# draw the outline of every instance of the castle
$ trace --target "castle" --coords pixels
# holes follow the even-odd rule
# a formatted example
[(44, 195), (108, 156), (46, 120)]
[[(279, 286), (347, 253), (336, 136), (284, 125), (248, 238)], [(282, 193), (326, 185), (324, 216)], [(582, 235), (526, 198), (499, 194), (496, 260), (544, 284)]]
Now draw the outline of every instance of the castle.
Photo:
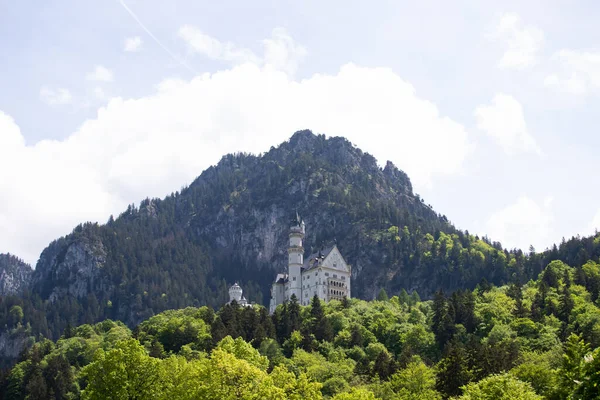
[(322, 300), (351, 298), (351, 266), (346, 263), (336, 244), (320, 250), (304, 260), (303, 240), (305, 235), (305, 224), (297, 214), (291, 225), (289, 235), (288, 262), (288, 274), (277, 274), (271, 289), (270, 312), (274, 312), (277, 306), (291, 299), (294, 294), (301, 305), (308, 305), (315, 294)]
[(246, 307), (251, 307), (252, 305), (243, 295), (243, 291), (242, 289), (237, 282), (229, 288), (229, 295), (230, 299), (228, 303), (226, 304), (231, 304), (234, 300), (239, 306)]

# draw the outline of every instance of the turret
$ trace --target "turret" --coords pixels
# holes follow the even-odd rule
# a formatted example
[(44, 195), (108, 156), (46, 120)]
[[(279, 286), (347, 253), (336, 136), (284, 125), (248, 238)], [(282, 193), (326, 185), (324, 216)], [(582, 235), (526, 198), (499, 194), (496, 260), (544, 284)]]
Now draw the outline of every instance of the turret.
[(231, 303), (234, 299), (238, 304), (241, 303), (243, 291), (241, 287), (239, 286), (237, 282), (229, 288), (229, 293), (230, 301)]
[(298, 300), (301, 301), (301, 289), (302, 285), (301, 280), (301, 271), (303, 264), (303, 256), (304, 252), (303, 243), (303, 239), (305, 235), (305, 225), (296, 212), (296, 218), (292, 222), (290, 229), (289, 236), (288, 261), (289, 285), (289, 297), (295, 294)]

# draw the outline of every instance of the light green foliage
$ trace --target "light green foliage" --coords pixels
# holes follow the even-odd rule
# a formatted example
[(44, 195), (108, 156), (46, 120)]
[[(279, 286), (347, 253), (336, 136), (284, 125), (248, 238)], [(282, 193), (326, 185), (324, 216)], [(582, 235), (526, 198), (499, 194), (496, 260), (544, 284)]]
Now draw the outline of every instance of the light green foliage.
[(484, 293), (480, 301), (477, 302), (475, 306), (475, 314), (478, 319), (480, 319), (487, 329), (491, 329), (497, 323), (509, 324), (513, 317), (513, 313), (515, 306), (515, 301), (504, 293), (501, 289), (496, 288), (488, 292)]
[(207, 350), (211, 342), (210, 328), (203, 319), (207, 317), (208, 311), (207, 307), (197, 308), (190, 307), (180, 310), (169, 310), (152, 317), (140, 324), (138, 339), (149, 348), (154, 340), (158, 340), (162, 343), (165, 350), (170, 353), (177, 353), (184, 344), (188, 344), (194, 350)]
[(354, 360), (345, 358), (334, 361), (327, 360), (325, 357), (318, 353), (310, 353), (298, 348), (294, 353), (290, 361), (293, 366), (300, 372), (304, 372), (311, 379), (318, 382), (324, 382), (333, 377), (338, 377), (347, 381), (351, 380), (354, 370), (356, 364)]
[(286, 355), (290, 355), (293, 354), (296, 349), (299, 348), (302, 342), (302, 336), (300, 332), (298, 331), (294, 331), (290, 336), (290, 338), (283, 343), (283, 348)]
[(583, 341), (581, 337), (575, 334), (571, 334), (564, 344), (564, 353), (562, 357), (562, 364), (560, 370), (560, 391), (565, 397), (573, 391), (582, 381), (584, 373), (585, 357), (590, 353), (590, 346)]
[(572, 398), (577, 399), (596, 399), (600, 398), (600, 349), (596, 349), (591, 353), (586, 354), (583, 358), (580, 374), (580, 380), (576, 381), (576, 387)]
[(364, 388), (354, 388), (349, 392), (341, 393), (333, 397), (333, 400), (376, 400), (375, 395), (370, 391)]
[(12, 369), (7, 380), (6, 399), (19, 399), (24, 398), (24, 388), (26, 372), (29, 369), (31, 362), (28, 360), (19, 363)]
[(418, 356), (415, 356), (407, 366), (402, 370), (393, 375), (390, 379), (390, 383), (397, 399), (408, 400), (432, 400), (441, 399), (441, 395), (435, 390), (435, 374), (433, 370), (425, 365)]
[(544, 399), (536, 393), (530, 385), (508, 374), (502, 375), (493, 375), (483, 379), (476, 383), (470, 383), (464, 388), (464, 392), (462, 396), (458, 397), (459, 400), (540, 400)]
[(271, 372), (271, 376), (276, 387), (282, 389), (284, 395), (283, 399), (298, 400), (311, 399), (321, 399), (322, 397), (320, 390), (321, 384), (310, 380), (305, 373), (301, 373), (297, 376), (283, 368), (285, 367), (278, 366)]
[(557, 366), (560, 361), (560, 354), (555, 351), (550, 351), (546, 353), (532, 352), (524, 354), (522, 363), (509, 372), (518, 379), (531, 385), (536, 393), (547, 399), (557, 398), (556, 391), (558, 382), (559, 372)]
[(162, 376), (159, 360), (148, 356), (144, 348), (134, 338), (119, 343), (115, 348), (107, 352), (101, 349), (97, 351), (94, 362), (86, 366), (82, 372), (82, 376), (87, 382), (86, 388), (82, 393), (82, 399), (96, 400), (111, 399), (127, 399), (138, 398), (143, 399), (159, 398)]
[(217, 349), (233, 354), (237, 358), (246, 361), (252, 365), (262, 370), (266, 370), (269, 364), (268, 358), (260, 354), (258, 350), (254, 349), (251, 345), (240, 338), (232, 339), (231, 336), (227, 336), (217, 344)]
[(13, 326), (21, 323), (23, 319), (24, 315), (22, 308), (18, 305), (14, 305), (10, 308), (9, 313), (10, 319)]

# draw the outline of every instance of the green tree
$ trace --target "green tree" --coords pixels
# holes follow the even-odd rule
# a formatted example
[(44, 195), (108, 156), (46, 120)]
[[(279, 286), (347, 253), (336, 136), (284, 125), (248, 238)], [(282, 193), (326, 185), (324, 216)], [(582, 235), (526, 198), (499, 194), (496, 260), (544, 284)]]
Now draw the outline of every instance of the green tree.
[(221, 350), (234, 355), (237, 359), (244, 360), (259, 369), (266, 370), (269, 364), (268, 358), (260, 354), (260, 352), (252, 347), (253, 346), (246, 342), (241, 338), (234, 339), (230, 336), (226, 336), (217, 346), (216, 349)]
[(370, 391), (364, 388), (353, 388), (351, 391), (343, 393), (338, 394), (333, 397), (332, 400), (376, 400), (375, 395)]
[(405, 368), (397, 372), (391, 376), (390, 381), (393, 390), (401, 400), (432, 400), (441, 399), (441, 395), (435, 390), (435, 372), (430, 368), (426, 366), (418, 356), (414, 356)]
[(457, 399), (462, 400), (544, 400), (541, 396), (537, 395), (530, 385), (508, 374), (501, 375), (492, 375), (483, 379), (476, 383), (470, 383), (463, 388), (464, 394)]
[(384, 288), (381, 288), (378, 293), (377, 296), (377, 300), (380, 301), (388, 301), (389, 299), (387, 293)]
[(14, 326), (23, 321), (24, 315), (22, 307), (18, 305), (13, 305), (10, 309), (9, 313), (11, 326)]
[(314, 335), (315, 339), (321, 341), (331, 341), (333, 337), (333, 332), (331, 324), (326, 317), (320, 300), (316, 294), (311, 301), (310, 316), (311, 327), (311, 331)]
[(82, 399), (96, 400), (109, 399), (145, 399), (158, 398), (161, 394), (162, 380), (160, 364), (160, 360), (155, 359), (148, 356), (145, 349), (134, 339), (130, 339), (117, 344), (115, 348), (107, 352), (100, 350), (96, 353), (94, 361), (83, 369), (82, 376), (88, 383), (82, 394)]
[(564, 397), (572, 393), (583, 379), (584, 358), (590, 351), (590, 347), (579, 335), (572, 333), (567, 339), (563, 345), (562, 365), (559, 371), (560, 391)]
[(451, 340), (445, 350), (444, 356), (437, 366), (438, 372), (437, 374), (436, 389), (443, 394), (447, 396), (455, 396), (462, 393), (462, 387), (473, 379), (468, 364), (469, 364), (468, 355), (463, 344), (455, 340)]

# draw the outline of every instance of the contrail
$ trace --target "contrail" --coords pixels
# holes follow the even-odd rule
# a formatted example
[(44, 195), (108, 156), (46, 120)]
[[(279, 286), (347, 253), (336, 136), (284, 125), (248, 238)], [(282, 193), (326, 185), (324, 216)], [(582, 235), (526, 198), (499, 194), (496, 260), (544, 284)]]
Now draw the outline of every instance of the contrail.
[(190, 65), (183, 60), (178, 57), (173, 53), (164, 45), (161, 42), (141, 21), (133, 11), (127, 6), (123, 0), (118, 0), (120, 3), (131, 16), (148, 35), (165, 51), (171, 56), (171, 58), (186, 68), (193, 73), (195, 74), (199, 73), (193, 69)]

